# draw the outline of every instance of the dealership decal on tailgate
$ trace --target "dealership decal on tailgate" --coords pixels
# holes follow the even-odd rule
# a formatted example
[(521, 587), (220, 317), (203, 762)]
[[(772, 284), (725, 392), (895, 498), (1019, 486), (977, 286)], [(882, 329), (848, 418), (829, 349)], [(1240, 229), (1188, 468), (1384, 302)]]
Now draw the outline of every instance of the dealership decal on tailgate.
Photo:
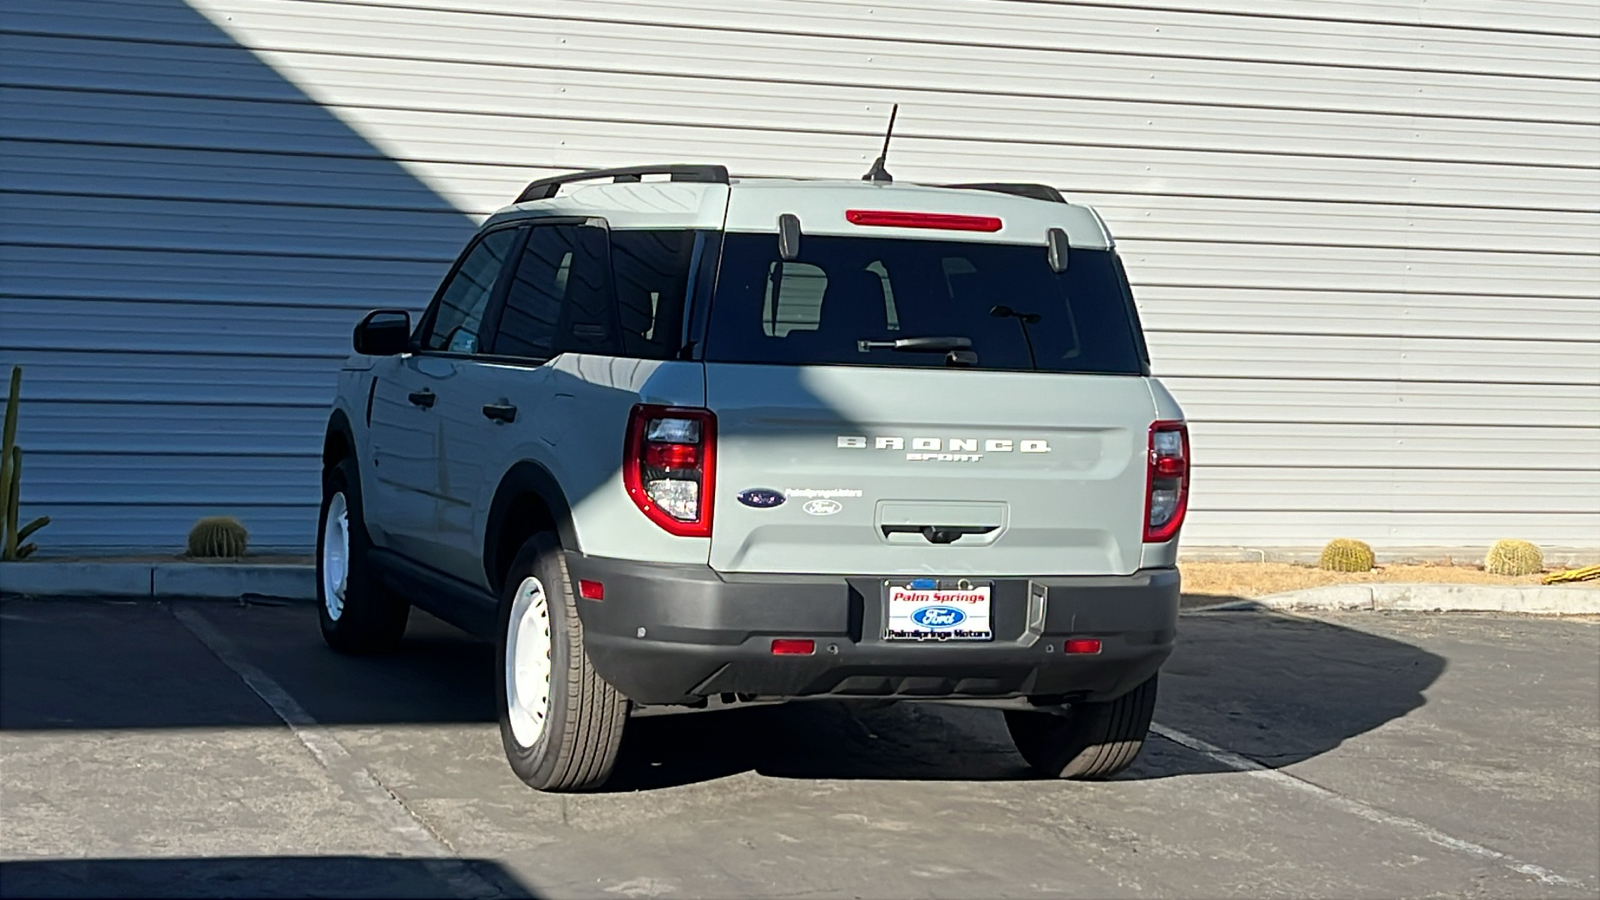
[(886, 585), (886, 638), (900, 640), (990, 640), (993, 636), (990, 623), (991, 585), (986, 585), (947, 590), (939, 588), (933, 579), (919, 579), (908, 584)]

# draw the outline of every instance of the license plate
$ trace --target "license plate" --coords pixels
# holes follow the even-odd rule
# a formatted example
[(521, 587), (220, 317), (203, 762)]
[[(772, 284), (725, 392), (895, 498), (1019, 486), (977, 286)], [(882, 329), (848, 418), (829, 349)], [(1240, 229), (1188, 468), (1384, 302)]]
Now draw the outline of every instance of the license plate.
[(993, 638), (990, 618), (992, 585), (985, 584), (962, 588), (947, 588), (932, 579), (886, 585), (886, 638), (892, 640), (942, 641), (947, 640), (985, 641)]

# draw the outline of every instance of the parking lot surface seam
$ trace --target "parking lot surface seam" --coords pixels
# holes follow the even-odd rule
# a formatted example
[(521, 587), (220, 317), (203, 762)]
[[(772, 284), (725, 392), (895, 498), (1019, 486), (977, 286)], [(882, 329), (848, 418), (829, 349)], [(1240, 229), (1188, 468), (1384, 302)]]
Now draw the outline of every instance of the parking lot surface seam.
[(456, 851), (366, 767), (357, 761), (330, 731), (320, 725), (283, 687), (258, 667), (245, 660), (234, 644), (199, 613), (185, 607), (172, 607), (172, 615), (255, 693), (284, 723), (315, 760), (387, 830), (413, 847), (430, 873), (445, 882), (460, 898), (499, 898), (507, 892), (489, 882), (457, 855)]
[(1504, 853), (1445, 833), (1422, 822), (1382, 810), (1329, 789), (1265, 765), (1181, 731), (1153, 722), (1151, 732), (1231, 769), (1311, 796), (1322, 802), (1363, 819), (1411, 833), (1439, 846), (1500, 864), (1514, 872), (1535, 878), (1542, 883), (1589, 887), (1583, 880), (1564, 877), (1540, 866), (1518, 860)]

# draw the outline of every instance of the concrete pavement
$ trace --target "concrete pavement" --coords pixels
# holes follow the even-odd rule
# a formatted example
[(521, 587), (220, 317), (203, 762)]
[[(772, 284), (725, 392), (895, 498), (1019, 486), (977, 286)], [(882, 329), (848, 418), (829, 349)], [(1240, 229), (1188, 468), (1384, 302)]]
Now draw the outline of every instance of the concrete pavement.
[(1179, 652), (1165, 670), (1155, 736), (1132, 771), (1112, 783), (1078, 784), (1031, 779), (993, 712), (930, 706), (852, 708), (830, 703), (635, 720), (611, 791), (562, 797), (529, 792), (504, 765), (492, 716), (492, 649), (419, 614), (400, 654), (380, 659), (344, 659), (321, 647), (312, 607), (15, 599), (0, 603), (0, 895), (396, 895), (596, 897), (1413, 896), (1593, 897), (1600, 886), (1600, 630), (1588, 621), (1330, 612), (1315, 620), (1256, 611), (1186, 614)]

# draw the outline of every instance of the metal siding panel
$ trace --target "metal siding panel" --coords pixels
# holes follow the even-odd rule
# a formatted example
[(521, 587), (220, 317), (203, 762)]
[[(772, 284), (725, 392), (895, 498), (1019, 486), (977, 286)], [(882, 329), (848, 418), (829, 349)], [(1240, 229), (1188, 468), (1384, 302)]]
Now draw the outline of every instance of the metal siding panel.
[(1473, 427), (1492, 426), (1505, 427), (1594, 426), (1600, 406), (1600, 384), (1555, 385), (1530, 383), (1451, 382), (1373, 378), (1343, 380), (1313, 377), (1265, 378), (1231, 374), (1220, 377), (1168, 376), (1162, 380), (1175, 394), (1186, 398), (1185, 414), (1198, 420), (1222, 422), (1388, 424), (1404, 424)]
[(1600, 515), (1600, 470), (1572, 471), (1557, 479), (1542, 471), (1509, 471), (1497, 469), (1446, 469), (1422, 471), (1396, 468), (1268, 468), (1257, 466), (1232, 467), (1199, 465), (1196, 470), (1192, 502), (1196, 510), (1236, 513), (1267, 513), (1296, 512), (1306, 514), (1364, 512), (1374, 517), (1368, 527), (1381, 528), (1382, 518), (1397, 512), (1491, 514), (1495, 513), (1544, 514), (1579, 517)]
[[(350, 326), (365, 308), (388, 305), (419, 309), (471, 230), (471, 220), (183, 2), (128, 5), (24, 0), (7, 4), (0, 53), (0, 317), (0, 368), (25, 368), (18, 441), (25, 449), (24, 512), (54, 517), (41, 551), (180, 547), (189, 525), (201, 515), (224, 513), (242, 518), (257, 549), (306, 548), (313, 538), (321, 435), (340, 362), (348, 353)], [(116, 40), (72, 38), (97, 32)]]
[(1191, 421), (1191, 435), (1198, 465), (1236, 469), (1379, 469), (1412, 470), (1416, 479), (1426, 480), (1431, 472), (1494, 469), (1513, 459), (1517, 475), (1533, 477), (1532, 473), (1580, 473), (1590, 476), (1600, 473), (1600, 427), (1563, 424), (1558, 420), (1519, 427), (1503, 425), (1480, 426), (1404, 423), (1276, 423), (1196, 420)]
[(1151, 69), (1169, 60), (1216, 58), (1255, 62), (1284, 60), (1342, 70), (1359, 69), (1482, 72), (1581, 78), (1592, 76), (1592, 24), (1547, 35), (1515, 29), (1474, 33), (1416, 23), (1397, 23), (1384, 27), (1312, 17), (1257, 15), (1254, 8), (1235, 16), (1200, 8), (1190, 12), (1158, 7), (1106, 8), (1104, 4), (972, 3), (965, 0), (927, 0), (871, 5), (829, 0), (742, 0), (572, 3), (557, 11), (531, 10), (520, 0), (478, 0), (448, 11), (414, 5), (395, 9), (390, 0), (358, 0), (309, 8), (287, 8), (291, 0), (204, 0), (203, 7), (249, 31), (253, 45), (276, 47), (278, 35), (300, 42), (327, 40), (329, 34), (386, 32), (413, 24), (423, 28), (404, 49), (425, 56), (430, 46), (454, 50), (511, 45), (519, 30), (546, 35), (567, 32), (588, 22), (658, 28), (664, 44), (681, 43), (709, 30), (737, 31), (753, 49), (810, 39), (839, 43), (858, 41), (881, 47), (911, 41), (958, 52), (965, 47), (1086, 53), (1148, 61)]
[[(1098, 205), (1122, 243), (1158, 369), (1193, 420), (1198, 469), (1189, 545), (1310, 545), (1344, 533), (1389, 546), (1480, 544), (1513, 534), (1556, 545), (1600, 546), (1600, 258), (1600, 83), (1593, 68), (1600, 46), (1592, 4), (1314, 0), (1264, 14), (1259, 3), (978, 4), (953, 0), (861, 4), (823, 0), (590, 0), (534, 9), (516, 0), (470, 0), (451, 10), (382, 2), (13, 0), (0, 36), (0, 191), (0, 362), (27, 364), (23, 433), (38, 455), (24, 486), (30, 511), (57, 513), (51, 542), (109, 547), (151, 539), (170, 546), (200, 513), (241, 512), (262, 546), (309, 544), (319, 426), (354, 316), (371, 305), (420, 306), (466, 235), (468, 221), (504, 205), (528, 179), (574, 167), (670, 159), (726, 162), (737, 173), (857, 177), (875, 153), (890, 99), (904, 104), (890, 166), (903, 180), (1045, 180)], [(83, 492), (82, 472), (93, 471), (104, 497)]]
[(1292, 292), (1259, 288), (1142, 285), (1137, 288), (1139, 311), (1153, 323), (1148, 330), (1166, 332), (1279, 333), (1406, 337), (1437, 339), (1514, 339), (1589, 344), (1585, 335), (1600, 334), (1600, 306), (1593, 299), (1513, 296), (1476, 298), (1476, 302), (1465, 302), (1458, 296), (1441, 293), (1372, 293), (1359, 291), (1305, 290)]

